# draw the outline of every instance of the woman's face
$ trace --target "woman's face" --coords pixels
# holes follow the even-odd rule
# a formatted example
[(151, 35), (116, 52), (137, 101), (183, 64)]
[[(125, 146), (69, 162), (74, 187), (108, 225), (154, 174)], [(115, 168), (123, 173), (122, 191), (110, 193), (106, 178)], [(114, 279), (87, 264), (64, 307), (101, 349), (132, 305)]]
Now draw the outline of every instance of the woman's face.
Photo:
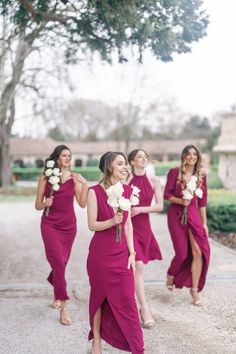
[(195, 166), (195, 164), (196, 164), (198, 160), (198, 156), (196, 150), (194, 148), (190, 148), (187, 155), (185, 160), (186, 160), (187, 165), (191, 166)]
[(127, 164), (125, 158), (121, 155), (117, 155), (113, 162), (112, 163), (113, 172), (112, 177), (116, 180), (122, 180), (126, 178), (128, 173)]
[(134, 167), (140, 168), (144, 168), (146, 167), (148, 162), (148, 158), (145, 152), (141, 150), (139, 150), (136, 155), (135, 154), (134, 160), (131, 161), (131, 165)]
[(71, 157), (71, 152), (68, 150), (62, 150), (62, 151), (59, 157), (58, 161), (58, 165), (63, 168), (70, 167)]

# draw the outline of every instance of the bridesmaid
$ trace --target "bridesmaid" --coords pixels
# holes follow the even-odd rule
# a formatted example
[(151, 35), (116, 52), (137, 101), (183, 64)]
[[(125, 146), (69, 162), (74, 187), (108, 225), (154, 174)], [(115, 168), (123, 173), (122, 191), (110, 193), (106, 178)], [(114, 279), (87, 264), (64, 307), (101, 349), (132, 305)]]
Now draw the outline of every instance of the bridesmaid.
[[(107, 203), (107, 198), (106, 189), (117, 182), (123, 180), (127, 177), (127, 162), (123, 153), (117, 152), (108, 152), (101, 157), (99, 167), (103, 173), (103, 177), (100, 183), (90, 188), (88, 195), (88, 225), (90, 229), (95, 232), (90, 244), (87, 262), (87, 267), (91, 289), (89, 309), (91, 329), (89, 335), (89, 340), (93, 339), (92, 348), (92, 354), (99, 354), (102, 352), (101, 343), (101, 338), (114, 347), (135, 354), (144, 354), (144, 349), (143, 336), (139, 321), (139, 317), (135, 300), (134, 280), (135, 260), (135, 254), (133, 243), (132, 225), (129, 213), (125, 211), (122, 213), (114, 211)], [(116, 231), (118, 223), (122, 225), (121, 243), (116, 241)], [(129, 199), (131, 195), (131, 188), (127, 185), (123, 185), (123, 196)]]
[[(131, 213), (134, 236), (134, 244), (137, 255), (136, 256), (135, 288), (140, 305), (140, 315), (144, 328), (150, 328), (154, 326), (154, 321), (152, 317), (145, 297), (144, 278), (144, 265), (153, 260), (161, 260), (162, 258), (161, 252), (156, 239), (151, 228), (149, 216), (150, 213), (160, 212), (163, 208), (163, 199), (159, 177), (146, 174), (145, 168), (147, 167), (148, 159), (147, 153), (142, 149), (136, 149), (131, 151), (128, 157), (129, 164), (131, 165), (132, 173), (128, 180), (129, 185), (137, 186), (140, 190), (139, 197), (139, 205), (132, 208)], [(155, 200), (155, 204), (152, 205), (153, 196)]]
[[(54, 308), (60, 308), (60, 322), (64, 325), (70, 325), (71, 323), (66, 305), (66, 300), (70, 299), (67, 293), (65, 276), (66, 266), (70, 256), (71, 250), (76, 233), (76, 220), (73, 203), (75, 195), (78, 204), (83, 208), (86, 206), (87, 194), (88, 189), (86, 180), (79, 174), (71, 172), (70, 168), (71, 156), (71, 152), (67, 146), (59, 144), (45, 161), (45, 173), (47, 161), (54, 160), (54, 167), (59, 169), (61, 174), (60, 178), (59, 189), (50, 196), (51, 185), (44, 173), (39, 179), (35, 207), (38, 210), (44, 210), (41, 221), (41, 231), (45, 249), (46, 256), (52, 270), (47, 279), (54, 289), (54, 300), (52, 306)], [(46, 207), (50, 207), (48, 216), (46, 216)]]
[[(168, 289), (172, 291), (174, 286), (177, 288), (190, 287), (190, 294), (192, 299), (192, 303), (197, 306), (201, 306), (199, 293), (203, 288), (205, 284), (207, 271), (209, 266), (210, 250), (208, 239), (208, 231), (206, 214), (207, 194), (206, 174), (202, 171), (202, 161), (200, 153), (196, 147), (192, 145), (187, 145), (183, 150), (181, 156), (181, 164), (179, 168), (174, 168), (170, 170), (167, 177), (167, 181), (164, 194), (164, 198), (170, 202), (168, 213), (168, 225), (172, 240), (175, 253), (167, 273), (167, 280), (166, 284)], [(203, 195), (201, 199), (194, 194), (193, 200), (184, 200), (182, 192), (185, 188), (187, 183), (193, 175), (197, 177), (197, 185), (202, 189)], [(187, 207), (187, 225), (181, 223), (181, 219), (183, 211), (183, 207)]]

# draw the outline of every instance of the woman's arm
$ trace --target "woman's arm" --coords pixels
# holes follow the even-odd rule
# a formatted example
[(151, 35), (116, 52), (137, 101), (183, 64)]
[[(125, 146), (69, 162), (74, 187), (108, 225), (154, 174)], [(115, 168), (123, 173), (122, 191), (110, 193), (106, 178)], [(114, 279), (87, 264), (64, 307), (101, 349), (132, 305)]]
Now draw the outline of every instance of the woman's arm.
[(85, 208), (87, 203), (88, 186), (87, 181), (84, 177), (77, 173), (72, 173), (72, 177), (74, 181), (75, 191), (75, 196), (78, 204), (79, 204), (81, 208)]
[(199, 210), (201, 220), (203, 227), (206, 232), (206, 233), (208, 237), (209, 232), (207, 224), (207, 218), (206, 211), (206, 207), (200, 207)]
[(42, 210), (47, 207), (52, 205), (53, 201), (53, 197), (45, 198), (44, 197), (45, 188), (46, 184), (46, 178), (42, 175), (39, 177), (37, 191), (36, 195), (35, 208), (37, 210)]
[(152, 177), (147, 177), (151, 180), (150, 183), (152, 184), (154, 193), (155, 200), (155, 204), (150, 206), (142, 206), (132, 207), (131, 214), (132, 217), (141, 213), (152, 213), (159, 212), (163, 210), (163, 196), (161, 186), (160, 178), (158, 176), (154, 176), (151, 178)]
[(123, 217), (122, 213), (116, 213), (113, 218), (109, 219), (105, 221), (97, 221), (98, 207), (96, 195), (94, 191), (95, 190), (90, 189), (88, 193), (87, 205), (88, 225), (89, 229), (92, 231), (100, 231), (105, 230), (109, 228), (122, 222)]
[(129, 254), (128, 263), (128, 268), (129, 270), (131, 266), (132, 268), (135, 273), (135, 257), (136, 253), (134, 249), (133, 236), (133, 229), (132, 225), (130, 212), (129, 211), (128, 217), (125, 224), (125, 232), (128, 249), (130, 256)]

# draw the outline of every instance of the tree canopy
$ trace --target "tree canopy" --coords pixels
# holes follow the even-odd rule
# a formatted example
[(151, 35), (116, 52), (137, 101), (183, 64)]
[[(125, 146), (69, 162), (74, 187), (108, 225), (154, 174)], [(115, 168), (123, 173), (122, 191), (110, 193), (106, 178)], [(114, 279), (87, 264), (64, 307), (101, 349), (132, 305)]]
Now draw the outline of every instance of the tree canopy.
[(105, 61), (110, 61), (115, 48), (121, 62), (126, 60), (125, 51), (127, 47), (137, 48), (137, 57), (141, 62), (144, 50), (149, 49), (157, 59), (164, 61), (172, 61), (174, 53), (182, 53), (190, 51), (192, 42), (197, 41), (205, 35), (208, 22), (208, 17), (202, 6), (202, 0), (162, 0), (158, 1), (150, 0), (63, 0), (2, 0), (0, 9), (3, 15), (11, 10), (11, 20), (19, 26), (27, 27), (30, 41), (30, 33), (40, 25), (51, 31), (49, 41), (57, 38), (66, 37), (68, 41), (64, 53), (67, 60), (74, 60), (77, 51), (83, 52), (88, 50), (92, 52), (97, 51)]

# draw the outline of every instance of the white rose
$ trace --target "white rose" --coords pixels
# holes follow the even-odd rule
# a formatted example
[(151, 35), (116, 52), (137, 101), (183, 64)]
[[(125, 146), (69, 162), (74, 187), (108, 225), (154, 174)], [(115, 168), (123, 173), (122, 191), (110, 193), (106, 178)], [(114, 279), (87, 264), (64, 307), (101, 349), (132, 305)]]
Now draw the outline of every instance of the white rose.
[[(190, 180), (187, 184), (187, 189), (191, 192), (193, 193), (196, 189), (197, 187), (196, 181), (191, 179)], [(192, 177), (194, 177), (193, 175)]]
[(202, 198), (203, 194), (203, 190), (201, 188), (197, 188), (195, 191), (195, 195), (196, 194), (198, 198)]
[(119, 205), (120, 209), (124, 210), (122, 211), (126, 211), (130, 210), (131, 204), (129, 200), (130, 199), (124, 198), (122, 195), (119, 199)]
[(193, 197), (193, 196), (190, 192), (189, 190), (185, 189), (183, 192), (183, 199), (191, 200)]
[(190, 181), (197, 182), (197, 176), (193, 175), (192, 177), (191, 175)]
[(117, 198), (114, 196), (110, 196), (107, 201), (107, 202), (110, 206), (114, 208), (118, 208), (119, 206), (119, 204)]
[(106, 192), (109, 198), (111, 196), (116, 196), (117, 198), (121, 197), (123, 192), (123, 188), (121, 182), (117, 182), (117, 183), (113, 185), (106, 190)]
[(48, 160), (46, 164), (46, 167), (51, 168), (53, 168), (55, 164), (55, 161), (53, 160)]
[(138, 196), (134, 195), (131, 195), (130, 202), (132, 206), (134, 206), (139, 204), (139, 200)]
[(137, 186), (131, 185), (132, 189), (132, 195), (134, 195), (139, 196), (140, 190)]
[(49, 169), (45, 170), (44, 174), (48, 177), (52, 175), (52, 171), (54, 171), (50, 168), (47, 168)]
[(54, 191), (58, 191), (60, 187), (59, 184), (54, 184), (53, 183), (52, 188)]
[(60, 178), (56, 176), (52, 176), (50, 177), (49, 178), (49, 183), (53, 185), (56, 184), (58, 184), (60, 182)]
[(61, 175), (60, 170), (59, 168), (54, 168), (52, 171), (53, 175), (56, 176), (60, 176)]

